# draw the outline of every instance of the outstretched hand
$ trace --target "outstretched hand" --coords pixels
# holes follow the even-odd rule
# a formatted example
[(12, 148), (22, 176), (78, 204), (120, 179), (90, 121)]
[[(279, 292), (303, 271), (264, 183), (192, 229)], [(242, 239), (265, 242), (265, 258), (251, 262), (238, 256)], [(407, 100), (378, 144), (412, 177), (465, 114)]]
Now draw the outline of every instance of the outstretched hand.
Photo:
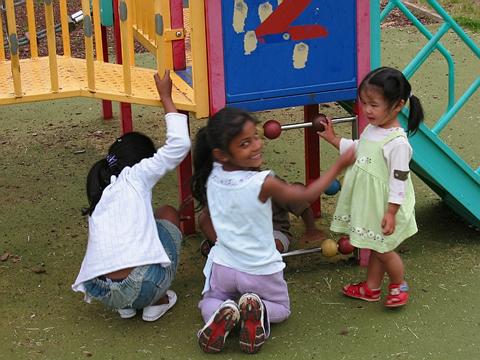
[(321, 120), (322, 126), (323, 124), (324, 130), (322, 131), (317, 131), (317, 133), (320, 137), (325, 139), (328, 142), (338, 148), (339, 148), (339, 144), (340, 140), (337, 136), (334, 130), (332, 120), (330, 117), (323, 117)]
[(165, 70), (164, 76), (161, 79), (157, 72), (154, 76), (155, 84), (166, 113), (177, 112), (177, 111), (172, 99), (172, 79), (171, 81), (169, 70)]
[(317, 131), (317, 134), (328, 141), (330, 139), (335, 137), (336, 135), (333, 126), (332, 119), (329, 117), (322, 117), (321, 122), (324, 127), (324, 131)]

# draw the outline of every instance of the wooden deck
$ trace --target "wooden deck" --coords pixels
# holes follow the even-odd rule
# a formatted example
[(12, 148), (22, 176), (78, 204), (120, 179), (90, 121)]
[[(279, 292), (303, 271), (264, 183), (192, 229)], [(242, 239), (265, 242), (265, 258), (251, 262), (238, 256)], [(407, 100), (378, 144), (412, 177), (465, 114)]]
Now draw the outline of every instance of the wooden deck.
[[(10, 61), (0, 61), (0, 105), (14, 104), (79, 96), (162, 107), (154, 82), (153, 77), (156, 71), (151, 69), (134, 67), (131, 68), (132, 89), (130, 96), (124, 92), (123, 65), (94, 61), (95, 89), (88, 89), (86, 60), (61, 56), (57, 56), (59, 87), (58, 92), (52, 92), (51, 87), (49, 61), (48, 57), (44, 57), (20, 60), (20, 71), (22, 92), (23, 96), (17, 98), (15, 95)], [(174, 102), (179, 110), (191, 111), (195, 112), (194, 94), (192, 88), (172, 71), (171, 76), (174, 85), (172, 96)]]

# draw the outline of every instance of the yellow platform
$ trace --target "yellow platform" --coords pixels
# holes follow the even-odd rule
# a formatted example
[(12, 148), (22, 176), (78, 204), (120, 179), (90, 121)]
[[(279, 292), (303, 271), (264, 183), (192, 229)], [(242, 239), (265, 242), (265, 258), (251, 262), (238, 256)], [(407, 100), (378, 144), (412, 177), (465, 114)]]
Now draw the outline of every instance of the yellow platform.
[[(95, 88), (92, 92), (88, 88), (86, 60), (61, 56), (57, 56), (59, 87), (59, 92), (51, 92), (49, 61), (48, 57), (44, 57), (20, 60), (20, 68), (21, 84), (23, 96), (17, 98), (14, 93), (11, 65), (9, 61), (0, 61), (0, 105), (15, 104), (37, 101), (81, 96), (85, 97), (156, 106), (162, 106), (154, 83), (153, 76), (156, 71), (151, 69), (132, 67), (131, 72), (132, 85), (131, 95), (125, 94), (124, 89), (123, 70), (122, 65), (95, 61)], [(195, 112), (196, 108), (193, 91), (179, 76), (171, 71), (171, 76), (173, 84), (172, 95), (173, 100), (179, 110)]]

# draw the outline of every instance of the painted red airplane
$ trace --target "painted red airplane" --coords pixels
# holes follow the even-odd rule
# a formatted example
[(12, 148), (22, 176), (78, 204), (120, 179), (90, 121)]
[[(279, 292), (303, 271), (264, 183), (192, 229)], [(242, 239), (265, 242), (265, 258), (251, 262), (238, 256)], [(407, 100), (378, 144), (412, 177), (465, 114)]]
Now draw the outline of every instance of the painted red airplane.
[(324, 27), (316, 24), (302, 25), (290, 25), (308, 6), (311, 2), (311, 0), (285, 0), (279, 5), (277, 9), (256, 28), (255, 33), (258, 41), (263, 43), (272, 42), (285, 41), (287, 40), (298, 41), (328, 36), (328, 30)]

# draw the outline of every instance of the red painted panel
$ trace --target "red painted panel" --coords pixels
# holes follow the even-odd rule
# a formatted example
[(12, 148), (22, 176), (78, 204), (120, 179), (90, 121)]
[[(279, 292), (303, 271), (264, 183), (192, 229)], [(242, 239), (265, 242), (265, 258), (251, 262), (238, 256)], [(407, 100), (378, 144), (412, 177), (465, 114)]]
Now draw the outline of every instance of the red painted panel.
[[(311, 128), (305, 128), (305, 137), (304, 141), (305, 153), (305, 170), (306, 184), (308, 184), (320, 176), (320, 145), (319, 138), (315, 131)], [(316, 116), (319, 114), (319, 105), (308, 105), (304, 107), (304, 122), (310, 122)], [(321, 217), (321, 207), (320, 198), (319, 198), (311, 204), (311, 207), (315, 217)]]
[(321, 37), (328, 36), (328, 31), (326, 28), (319, 25), (303, 25), (301, 26), (293, 26), (288, 29), (288, 33), (290, 34), (290, 39), (294, 41), (299, 41)]
[[(370, 57), (371, 48), (370, 39), (370, 1), (357, 0), (357, 84), (360, 85), (360, 83), (367, 73), (371, 70)], [(360, 110), (358, 116), (358, 133), (361, 134), (369, 122)]]
[[(108, 43), (106, 27), (102, 25), (101, 27), (102, 49), (103, 54), (103, 58), (105, 62), (109, 62), (108, 45)], [(108, 100), (102, 100), (103, 118), (105, 120), (112, 119), (113, 115), (112, 105), (112, 101)]]
[(208, 75), (209, 83), (210, 114), (213, 114), (224, 107), (226, 103), (223, 47), (222, 17), (221, 4), (221, 0), (211, 0), (205, 2), (206, 6), (206, 23), (208, 67), (209, 77)]
[(266, 35), (271, 34), (280, 34), (278, 33), (286, 32), (292, 22), (304, 11), (311, 2), (311, 0), (284, 0), (278, 7), (265, 21), (259, 25), (255, 31), (257, 38), (261, 38)]
[[(174, 70), (184, 70), (186, 67), (185, 44), (185, 39), (171, 41), (172, 43), (173, 56)], [(184, 29), (183, 8), (183, 0), (171, 0), (170, 3), (171, 21), (171, 25), (172, 29)]]
[[(371, 69), (370, 56), (371, 52), (370, 33), (370, 1), (357, 0), (357, 80), (358, 86), (365, 76)], [(369, 260), (370, 254), (370, 249), (359, 249), (358, 254), (359, 265), (367, 268)], [(359, 108), (359, 106), (356, 106), (358, 118), (358, 133), (360, 135), (368, 124), (368, 121), (365, 116)]]

